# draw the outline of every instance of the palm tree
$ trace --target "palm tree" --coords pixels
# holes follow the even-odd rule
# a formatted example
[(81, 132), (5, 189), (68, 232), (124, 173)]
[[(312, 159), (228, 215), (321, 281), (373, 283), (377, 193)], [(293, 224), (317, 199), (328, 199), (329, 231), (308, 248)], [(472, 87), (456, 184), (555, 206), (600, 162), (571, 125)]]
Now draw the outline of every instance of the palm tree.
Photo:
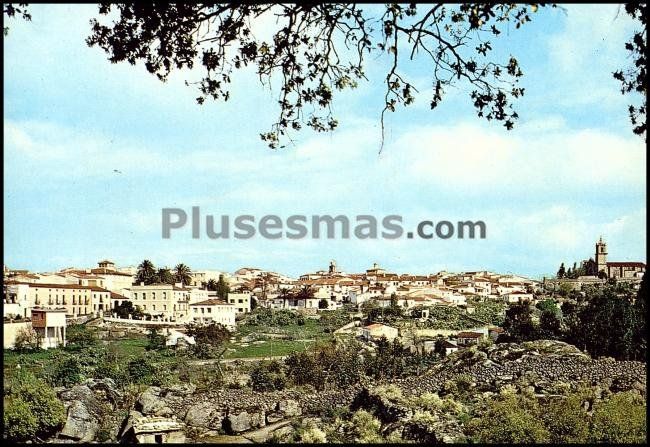
[(191, 269), (186, 265), (182, 263), (175, 266), (175, 280), (180, 283), (184, 286), (190, 284), (192, 280), (191, 273)]
[(143, 282), (147, 285), (150, 284), (156, 280), (156, 271), (153, 263), (149, 260), (145, 259), (138, 267), (136, 278), (137, 283)]
[(295, 297), (298, 299), (310, 299), (314, 297), (315, 291), (309, 285), (305, 285), (302, 287), (296, 292)]
[(204, 283), (207, 290), (212, 291), (217, 291), (218, 287), (218, 284), (216, 280), (212, 279), (206, 282), (208, 283)]

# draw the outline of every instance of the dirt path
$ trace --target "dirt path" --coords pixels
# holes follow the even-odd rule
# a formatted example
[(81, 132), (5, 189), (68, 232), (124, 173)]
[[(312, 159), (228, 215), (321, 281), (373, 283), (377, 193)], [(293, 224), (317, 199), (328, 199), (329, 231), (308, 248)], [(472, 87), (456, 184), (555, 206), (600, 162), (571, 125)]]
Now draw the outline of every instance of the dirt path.
[(253, 442), (258, 443), (262, 443), (266, 442), (269, 438), (272, 432), (280, 428), (291, 424), (292, 419), (288, 419), (272, 424), (270, 424), (257, 430), (245, 433), (244, 432), (241, 436)]
[(190, 360), (188, 363), (191, 365), (207, 365), (214, 364), (218, 362), (225, 364), (233, 363), (237, 361), (252, 362), (258, 362), (264, 360), (283, 360), (288, 356), (284, 356), (267, 356), (257, 357), (235, 358), (231, 358), (216, 360), (218, 359), (194, 360)]

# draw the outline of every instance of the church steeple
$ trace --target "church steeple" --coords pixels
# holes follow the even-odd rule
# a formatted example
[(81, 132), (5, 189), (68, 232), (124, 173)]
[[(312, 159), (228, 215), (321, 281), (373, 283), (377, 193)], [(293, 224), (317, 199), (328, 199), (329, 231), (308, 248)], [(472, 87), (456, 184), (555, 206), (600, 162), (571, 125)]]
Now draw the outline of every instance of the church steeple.
[(602, 271), (606, 272), (607, 262), (607, 245), (603, 240), (601, 236), (596, 244), (596, 250), (595, 259), (597, 266), (597, 270), (598, 272)]

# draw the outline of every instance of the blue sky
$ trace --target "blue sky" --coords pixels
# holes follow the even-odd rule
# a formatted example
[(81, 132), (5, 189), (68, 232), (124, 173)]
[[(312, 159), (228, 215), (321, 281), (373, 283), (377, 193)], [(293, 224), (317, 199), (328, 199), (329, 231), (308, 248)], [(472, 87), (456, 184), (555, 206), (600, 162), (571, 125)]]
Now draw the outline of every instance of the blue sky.
[[(196, 92), (182, 82), (200, 77), (200, 73), (179, 73), (163, 84), (141, 66), (108, 63), (102, 50), (84, 44), (96, 5), (31, 5), (32, 22), (12, 21), (4, 45), (4, 264), (43, 272), (69, 266), (89, 266), (108, 256), (120, 265), (133, 265), (148, 257), (157, 265), (189, 264), (192, 268), (233, 271), (242, 266), (259, 266), (293, 275), (325, 267), (332, 258), (346, 271), (362, 271), (375, 261), (393, 271), (419, 273), (481, 269), (537, 276), (556, 272), (558, 264), (589, 258), (600, 234), (607, 240), (611, 260), (646, 260), (646, 157), (644, 140), (632, 134), (626, 110), (630, 98), (623, 97), (610, 73), (630, 62), (623, 45), (635, 26), (616, 5), (578, 6), (542, 11), (520, 30), (511, 29), (495, 42), (496, 55), (516, 54), (523, 69), (526, 94), (517, 104), (520, 120), (514, 131), (476, 119), (465, 85), (453, 90), (433, 113), (424, 98), (388, 117), (385, 148), (379, 156), (383, 60), (370, 61), (369, 80), (354, 91), (343, 93), (333, 105), (341, 127), (332, 134), (318, 135), (308, 130), (293, 136), (296, 143), (276, 152), (268, 149), (257, 135), (268, 130), (276, 114), (274, 93), (259, 86), (251, 72), (235, 79), (231, 102), (195, 105)], [(161, 239), (161, 207), (178, 207), (187, 210), (198, 205), (204, 214), (222, 215), (363, 214), (403, 214), (406, 228), (422, 220), (484, 220), (487, 226), (486, 240), (339, 240), (191, 239), (189, 229)], [(423, 91), (429, 87), (424, 65), (407, 72)]]

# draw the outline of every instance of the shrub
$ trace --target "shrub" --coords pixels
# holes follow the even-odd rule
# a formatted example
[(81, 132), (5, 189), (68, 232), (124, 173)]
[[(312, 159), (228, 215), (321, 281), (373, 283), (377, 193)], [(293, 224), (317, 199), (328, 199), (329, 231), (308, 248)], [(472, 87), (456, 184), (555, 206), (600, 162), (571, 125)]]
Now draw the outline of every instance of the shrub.
[(42, 338), (32, 327), (20, 329), (17, 333), (14, 348), (17, 352), (28, 352), (37, 351), (41, 349)]
[(84, 378), (83, 369), (82, 365), (78, 357), (73, 355), (67, 355), (55, 363), (54, 367), (50, 374), (50, 382), (55, 386), (60, 386), (69, 387), (81, 382)]
[(488, 401), (485, 408), (478, 412), (479, 417), (472, 419), (469, 423), (468, 429), (474, 440), (480, 443), (544, 443), (550, 441), (550, 434), (539, 418), (539, 408), (535, 400), (530, 400), (511, 393), (505, 393), (498, 398)]
[(65, 420), (65, 409), (61, 401), (59, 401), (53, 389), (29, 372), (21, 372), (10, 379), (10, 385), (5, 389), (4, 410), (3, 420), (4, 424), (3, 434), (5, 438), (11, 441), (22, 442), (36, 438), (45, 439), (57, 431), (62, 425)]
[(373, 443), (382, 442), (383, 440), (379, 432), (381, 427), (380, 421), (367, 411), (363, 410), (357, 410), (354, 414), (351, 420), (351, 424), (353, 428), (354, 437), (357, 442), (366, 443)]
[(148, 357), (140, 357), (129, 361), (127, 368), (129, 377), (131, 382), (141, 384), (150, 384), (155, 373), (155, 366)]
[(616, 393), (608, 399), (595, 404), (592, 422), (591, 437), (592, 442), (617, 443), (645, 443), (647, 434), (646, 417), (646, 406), (643, 398), (631, 392)]
[(276, 361), (272, 361), (270, 362), (262, 362), (252, 369), (250, 376), (250, 382), (251, 386), (254, 391), (265, 391), (282, 390), (286, 387), (287, 380), (280, 363)]
[(94, 346), (99, 342), (95, 332), (83, 324), (72, 324), (66, 328), (66, 342), (67, 340), (66, 349), (69, 350), (77, 350), (89, 347)]

